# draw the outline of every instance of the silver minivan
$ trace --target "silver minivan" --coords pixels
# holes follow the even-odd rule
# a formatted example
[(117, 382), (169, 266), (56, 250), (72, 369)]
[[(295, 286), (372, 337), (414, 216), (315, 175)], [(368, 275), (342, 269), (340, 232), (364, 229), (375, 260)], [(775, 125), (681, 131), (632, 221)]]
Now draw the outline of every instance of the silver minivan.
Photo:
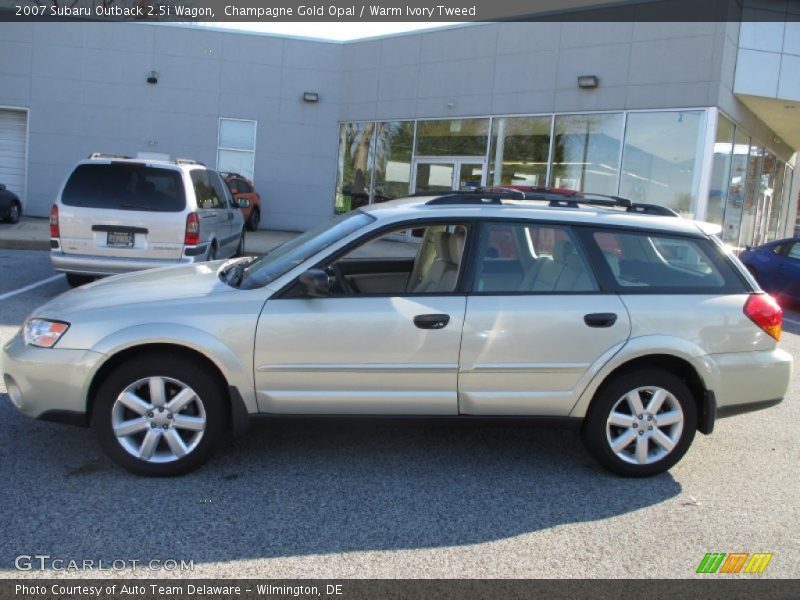
[(162, 266), (200, 262), (235, 256), (244, 250), (244, 221), (227, 187), (218, 174), (200, 163), (186, 159), (158, 160), (95, 153), (78, 163), (66, 180), (50, 213), (51, 259), (56, 270), (66, 273), (70, 285), (81, 285), (97, 277)]

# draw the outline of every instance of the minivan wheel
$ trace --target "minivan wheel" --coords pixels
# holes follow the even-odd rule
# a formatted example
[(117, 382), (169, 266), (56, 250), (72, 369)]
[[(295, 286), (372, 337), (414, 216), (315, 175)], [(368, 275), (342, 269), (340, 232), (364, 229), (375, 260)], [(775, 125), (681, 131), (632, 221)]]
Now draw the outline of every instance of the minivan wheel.
[(243, 229), (240, 235), (239, 243), (238, 244), (234, 256), (237, 257), (243, 256), (245, 252), (245, 230)]
[(155, 354), (123, 363), (108, 375), (98, 389), (92, 416), (92, 426), (103, 450), (114, 462), (134, 473), (147, 476), (173, 476), (191, 472), (205, 463), (218, 445), (225, 428), (224, 389), (214, 378), (191, 361), (170, 355)]
[(691, 392), (681, 379), (670, 372), (659, 369), (641, 369), (624, 374), (603, 388), (594, 399), (584, 425), (582, 437), (587, 450), (602, 466), (619, 475), (634, 477), (646, 477), (667, 471), (681, 459), (693, 441), (697, 422), (697, 408)]
[(247, 225), (248, 230), (253, 231), (258, 230), (260, 222), (260, 210), (256, 207), (252, 209)]
[(212, 242), (209, 247), (209, 248), (206, 260), (207, 262), (213, 261), (217, 259), (217, 247), (215, 242)]
[(96, 279), (92, 276), (72, 273), (67, 273), (66, 277), (68, 284), (72, 287), (78, 287), (90, 283)]

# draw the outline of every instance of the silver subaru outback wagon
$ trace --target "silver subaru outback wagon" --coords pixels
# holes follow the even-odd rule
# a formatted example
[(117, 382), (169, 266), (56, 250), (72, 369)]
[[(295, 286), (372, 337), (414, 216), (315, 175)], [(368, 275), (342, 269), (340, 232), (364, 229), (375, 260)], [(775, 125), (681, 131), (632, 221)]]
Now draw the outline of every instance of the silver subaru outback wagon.
[(637, 214), (636, 207), (618, 198), (599, 206), (586, 197), (516, 200), (499, 193), (457, 194), (409, 198), (376, 205), (339, 217), (286, 243), (264, 256), (171, 267), (112, 277), (66, 293), (35, 310), (2, 352), (3, 378), (14, 406), (33, 418), (91, 425), (107, 455), (126, 469), (145, 475), (174, 475), (189, 472), (206, 462), (229, 430), (240, 434), (253, 418), (280, 415), (444, 416), (463, 420), (502, 416), (576, 427), (589, 453), (605, 468), (624, 476), (648, 476), (668, 470), (687, 452), (696, 432), (711, 433), (716, 419), (776, 405), (787, 394), (792, 356), (778, 348), (782, 311), (718, 241), (688, 219)]

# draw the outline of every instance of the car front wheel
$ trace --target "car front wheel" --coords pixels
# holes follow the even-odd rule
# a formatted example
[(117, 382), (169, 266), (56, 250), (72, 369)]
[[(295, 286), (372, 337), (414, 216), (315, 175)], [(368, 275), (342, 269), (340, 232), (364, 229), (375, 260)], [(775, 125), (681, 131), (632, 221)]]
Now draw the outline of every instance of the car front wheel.
[(681, 459), (693, 441), (697, 420), (697, 408), (691, 392), (683, 381), (671, 372), (659, 369), (640, 369), (623, 375), (603, 388), (594, 399), (583, 428), (583, 441), (590, 454), (603, 466), (616, 474), (633, 477), (646, 477), (667, 471)]
[(225, 428), (224, 389), (211, 375), (189, 360), (172, 356), (155, 354), (123, 363), (112, 372), (99, 387), (92, 416), (92, 426), (105, 453), (118, 464), (131, 472), (148, 476), (169, 476), (185, 474), (196, 469), (206, 462), (218, 445)]

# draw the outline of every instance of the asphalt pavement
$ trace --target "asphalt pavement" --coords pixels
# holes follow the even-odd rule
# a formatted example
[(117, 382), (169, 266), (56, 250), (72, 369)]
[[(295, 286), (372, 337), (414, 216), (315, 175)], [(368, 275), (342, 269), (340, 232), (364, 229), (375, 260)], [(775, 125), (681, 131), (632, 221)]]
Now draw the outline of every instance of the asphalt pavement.
[[(14, 411), (0, 382), (0, 577), (42, 576), (42, 572), (14, 570), (15, 556), (41, 554), (68, 561), (192, 561), (193, 571), (122, 570), (102, 575), (223, 577), (438, 578), (691, 578), (706, 552), (769, 552), (775, 554), (762, 577), (799, 577), (800, 467), (798, 379), (795, 375), (789, 396), (776, 408), (719, 421), (712, 436), (698, 435), (688, 454), (670, 473), (644, 480), (621, 479), (603, 471), (588, 456), (574, 433), (533, 428), (527, 425), (364, 420), (346, 421), (295, 420), (259, 425), (221, 450), (207, 466), (188, 476), (172, 479), (145, 479), (126, 473), (104, 457), (89, 430), (32, 420)], [(46, 251), (0, 250), (0, 344), (11, 338), (31, 309), (69, 288), (51, 269)], [(787, 312), (782, 347), (800, 357), (800, 313)], [(98, 572), (70, 571), (53, 573), (60, 577), (98, 576)]]

